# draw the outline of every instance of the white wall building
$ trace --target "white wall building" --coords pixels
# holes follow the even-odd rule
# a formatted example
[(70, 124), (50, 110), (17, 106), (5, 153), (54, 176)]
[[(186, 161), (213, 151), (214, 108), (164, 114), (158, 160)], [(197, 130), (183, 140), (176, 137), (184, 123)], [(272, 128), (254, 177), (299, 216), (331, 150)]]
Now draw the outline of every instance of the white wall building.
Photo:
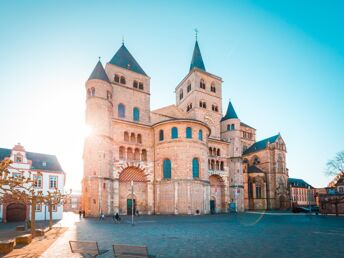
[[(35, 179), (35, 191), (43, 191), (44, 196), (49, 191), (60, 190), (63, 194), (65, 181), (65, 173), (62, 169), (55, 155), (42, 154), (24, 151), (26, 150), (19, 143), (11, 149), (0, 148), (0, 160), (9, 159), (13, 162), (9, 167), (9, 171), (13, 177), (14, 176), (22, 174), (27, 177), (31, 174), (31, 178)], [(22, 201), (14, 199), (9, 195), (4, 197), (3, 203), (0, 204), (0, 221), (4, 222), (17, 221), (23, 221), (26, 219), (31, 217), (31, 207)], [(37, 204), (35, 208), (36, 210), (36, 220), (49, 220), (49, 207), (43, 204)], [(62, 219), (63, 209), (63, 205), (53, 206), (53, 219), (55, 220)]]

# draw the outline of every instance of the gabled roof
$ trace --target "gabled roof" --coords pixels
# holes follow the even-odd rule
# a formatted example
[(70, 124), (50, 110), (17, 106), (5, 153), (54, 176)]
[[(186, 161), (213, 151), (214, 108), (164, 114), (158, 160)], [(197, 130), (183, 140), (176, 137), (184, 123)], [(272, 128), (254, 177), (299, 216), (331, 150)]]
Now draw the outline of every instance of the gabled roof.
[[(41, 170), (59, 172), (63, 172), (63, 171), (57, 158), (55, 155), (51, 155), (38, 153), (30, 152), (24, 152), (26, 153), (26, 157), (27, 159), (32, 161), (31, 169), (36, 170)], [(4, 160), (7, 156), (9, 158), (11, 154), (12, 149), (0, 148), (0, 161)], [(45, 161), (45, 167), (43, 164)]]
[(190, 71), (194, 68), (198, 68), (204, 71), (206, 71), (202, 57), (200, 49), (198, 43), (197, 39), (195, 43), (195, 44), (192, 58), (190, 66)]
[(157, 109), (152, 111), (152, 113), (157, 114), (171, 118), (185, 119), (189, 118), (187, 113), (186, 113), (174, 104), (161, 108)]
[(303, 180), (301, 179), (292, 178), (288, 178), (288, 184), (292, 186), (293, 187), (304, 188), (308, 188), (309, 185), (312, 190), (314, 188)]
[(98, 61), (95, 67), (88, 80), (95, 79), (103, 80), (104, 81), (109, 82), (108, 76), (107, 75), (105, 71), (101, 62), (99, 61)]
[(110, 61), (109, 63), (134, 72), (147, 76), (146, 74), (141, 67), (128, 50), (123, 43), (122, 45)]
[(259, 168), (257, 166), (253, 165), (254, 166), (250, 166), (248, 167), (248, 171), (246, 172), (251, 173), (263, 173), (263, 171)]
[(229, 119), (238, 119), (238, 117), (230, 100), (229, 102), (226, 114), (225, 115), (221, 120), (221, 122), (226, 120)]
[(280, 134), (278, 134), (276, 135), (257, 142), (255, 143), (251, 146), (243, 153), (245, 155), (254, 152), (262, 150), (266, 148), (269, 141), (270, 144), (275, 142), (280, 136)]
[(253, 129), (256, 129), (252, 127), (246, 124), (247, 123), (240, 122), (240, 125), (246, 127)]

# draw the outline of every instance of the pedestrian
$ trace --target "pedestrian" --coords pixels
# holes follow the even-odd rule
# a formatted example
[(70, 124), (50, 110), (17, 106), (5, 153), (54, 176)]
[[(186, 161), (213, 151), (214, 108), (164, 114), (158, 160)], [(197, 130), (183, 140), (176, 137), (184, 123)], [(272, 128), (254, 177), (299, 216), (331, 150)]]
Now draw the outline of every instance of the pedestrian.
[(82, 210), (80, 208), (79, 213), (79, 219), (81, 219), (82, 215)]
[(136, 216), (139, 216), (139, 212), (140, 211), (136, 210)]
[(85, 210), (82, 211), (83, 217), (84, 219), (85, 217)]
[(120, 222), (121, 219), (118, 213), (116, 213), (114, 217), (116, 222)]

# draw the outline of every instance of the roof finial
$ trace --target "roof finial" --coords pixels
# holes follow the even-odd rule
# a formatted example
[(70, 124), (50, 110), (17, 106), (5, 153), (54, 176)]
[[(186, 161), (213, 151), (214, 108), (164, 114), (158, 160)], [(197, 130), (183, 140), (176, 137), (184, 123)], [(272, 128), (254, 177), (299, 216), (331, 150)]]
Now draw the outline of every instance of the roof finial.
[(124, 35), (122, 35), (122, 45), (124, 45)]
[(99, 58), (99, 61), (101, 61), (101, 56), (97, 57)]
[(196, 28), (194, 29), (195, 33), (195, 38), (197, 42), (198, 36), (198, 29)]

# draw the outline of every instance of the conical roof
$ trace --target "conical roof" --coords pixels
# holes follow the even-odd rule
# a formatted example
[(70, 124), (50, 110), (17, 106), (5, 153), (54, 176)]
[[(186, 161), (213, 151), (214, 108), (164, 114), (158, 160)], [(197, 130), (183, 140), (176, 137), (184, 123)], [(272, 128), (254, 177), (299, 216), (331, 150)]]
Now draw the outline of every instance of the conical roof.
[(230, 100), (229, 102), (226, 114), (225, 115), (221, 120), (222, 121), (224, 121), (228, 119), (238, 119), (238, 117)]
[(101, 62), (99, 60), (96, 65), (88, 80), (95, 79), (104, 80), (102, 81), (110, 82), (106, 73)]
[(122, 45), (110, 61), (109, 63), (135, 72), (143, 75), (147, 76), (146, 74), (141, 67), (128, 50), (123, 43)]
[(198, 43), (198, 42), (196, 39), (195, 45), (191, 62), (190, 67), (190, 72), (193, 68), (197, 68), (200, 69), (204, 71), (206, 71), (203, 61), (200, 49)]

